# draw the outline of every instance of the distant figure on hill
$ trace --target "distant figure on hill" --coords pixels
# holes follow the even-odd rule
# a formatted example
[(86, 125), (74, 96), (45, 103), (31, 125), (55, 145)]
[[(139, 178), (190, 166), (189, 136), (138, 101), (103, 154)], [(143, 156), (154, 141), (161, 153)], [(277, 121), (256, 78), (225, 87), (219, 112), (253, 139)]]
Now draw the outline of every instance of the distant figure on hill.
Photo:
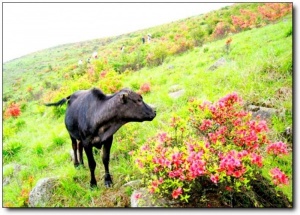
[(142, 42), (144, 45), (145, 41), (145, 38), (143, 36), (142, 38)]
[(87, 63), (90, 63), (91, 58), (90, 57), (87, 59)]
[(94, 51), (92, 57), (95, 59), (99, 58), (98, 57), (96, 50), (95, 53)]
[(150, 34), (146, 35), (148, 36), (148, 42), (149, 44), (152, 38), (152, 35)]
[(123, 53), (125, 46), (123, 44), (122, 47), (120, 49)]
[(78, 62), (78, 64), (79, 66), (83, 64), (82, 60), (80, 59)]

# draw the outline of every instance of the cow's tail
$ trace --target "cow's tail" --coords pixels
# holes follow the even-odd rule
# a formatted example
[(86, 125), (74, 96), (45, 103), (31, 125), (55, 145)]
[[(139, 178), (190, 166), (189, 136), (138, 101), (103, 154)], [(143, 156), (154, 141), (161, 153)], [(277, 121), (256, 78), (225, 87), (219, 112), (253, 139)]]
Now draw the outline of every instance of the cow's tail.
[(70, 96), (69, 96), (65, 98), (64, 98), (57, 102), (53, 103), (47, 103), (43, 105), (47, 106), (60, 106), (67, 102), (69, 100)]

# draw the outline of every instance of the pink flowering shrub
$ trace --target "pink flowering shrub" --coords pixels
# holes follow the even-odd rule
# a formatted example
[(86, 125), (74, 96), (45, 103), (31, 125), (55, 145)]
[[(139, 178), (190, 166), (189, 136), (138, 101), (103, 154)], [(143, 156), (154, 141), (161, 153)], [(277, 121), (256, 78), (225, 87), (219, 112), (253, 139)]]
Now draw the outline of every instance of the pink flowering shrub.
[[(194, 100), (190, 104), (189, 110), (191, 114), (187, 122), (177, 117), (172, 117), (170, 125), (172, 132), (160, 132), (154, 137), (149, 139), (134, 156), (137, 167), (141, 170), (150, 193), (176, 200), (188, 202), (192, 192), (197, 188), (200, 192), (206, 186), (218, 186), (223, 193), (234, 191), (240, 191), (250, 188), (249, 184), (261, 170), (264, 165), (264, 157), (266, 152), (272, 155), (281, 156), (287, 154), (287, 145), (281, 142), (273, 143), (267, 138), (268, 127), (265, 121), (251, 120), (251, 114), (243, 110), (243, 103), (241, 98), (235, 93), (231, 93), (213, 104), (209, 102), (200, 103)], [(288, 184), (288, 177), (277, 168), (270, 171), (270, 174), (275, 185), (284, 185)], [(195, 129), (187, 129), (191, 127)]]
[(140, 94), (145, 94), (150, 92), (151, 90), (151, 88), (150, 83), (145, 83), (141, 85), (139, 91)]

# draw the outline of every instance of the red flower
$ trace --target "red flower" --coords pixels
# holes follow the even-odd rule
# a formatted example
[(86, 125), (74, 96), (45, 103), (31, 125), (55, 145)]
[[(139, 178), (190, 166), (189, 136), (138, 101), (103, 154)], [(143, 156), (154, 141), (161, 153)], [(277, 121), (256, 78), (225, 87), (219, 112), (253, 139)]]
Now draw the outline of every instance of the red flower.
[(178, 188), (174, 190), (173, 189), (172, 196), (175, 200), (176, 199), (180, 196), (179, 195), (183, 194), (182, 193), (182, 188), (180, 187)]
[(213, 175), (211, 175), (210, 178), (213, 183), (217, 184), (219, 179), (219, 175), (217, 174)]
[(267, 153), (281, 156), (284, 155), (288, 154), (287, 145), (285, 143), (281, 142), (275, 142), (277, 143), (272, 143), (267, 146)]
[(288, 177), (278, 168), (277, 167), (272, 169), (271, 169), (269, 173), (271, 176), (275, 185), (279, 185), (280, 186), (284, 185), (288, 185), (289, 183)]
[(134, 194), (134, 199), (136, 199), (136, 200), (142, 197), (142, 194), (141, 193), (138, 193)]

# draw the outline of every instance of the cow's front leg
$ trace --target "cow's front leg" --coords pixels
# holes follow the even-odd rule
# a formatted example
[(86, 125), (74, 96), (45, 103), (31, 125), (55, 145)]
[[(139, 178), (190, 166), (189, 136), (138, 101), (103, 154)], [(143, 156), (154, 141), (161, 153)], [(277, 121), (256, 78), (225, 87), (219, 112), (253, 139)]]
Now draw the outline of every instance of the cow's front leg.
[(96, 163), (93, 156), (92, 146), (84, 146), (84, 149), (86, 153), (88, 159), (88, 163), (90, 171), (91, 176), (90, 185), (91, 188), (97, 187), (97, 181), (96, 183), (95, 173)]
[(113, 183), (109, 172), (109, 168), (110, 152), (111, 147), (113, 140), (113, 136), (112, 136), (107, 139), (107, 140), (103, 142), (103, 149), (102, 160), (104, 165), (105, 171), (104, 183), (106, 187), (111, 187), (112, 183)]

